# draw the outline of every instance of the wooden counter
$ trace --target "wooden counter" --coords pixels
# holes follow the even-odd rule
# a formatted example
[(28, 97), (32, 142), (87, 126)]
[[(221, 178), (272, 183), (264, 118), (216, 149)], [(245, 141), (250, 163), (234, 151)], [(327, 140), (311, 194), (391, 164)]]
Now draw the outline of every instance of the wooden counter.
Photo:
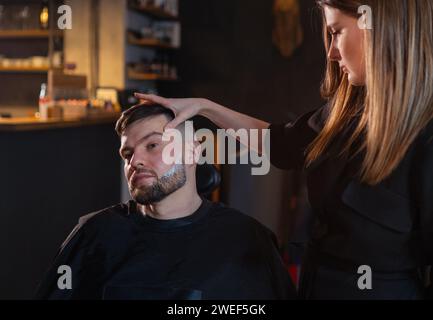
[(120, 116), (120, 113), (116, 113), (111, 113), (97, 114), (82, 118), (56, 118), (44, 120), (34, 117), (12, 118), (0, 118), (0, 131), (26, 131), (48, 129), (53, 129), (75, 127), (85, 126), (108, 123), (115, 123)]
[(0, 231), (0, 251), (1, 255), (0, 272), (0, 299), (31, 299), (37, 287), (61, 244), (77, 223), (80, 216), (120, 203), (121, 193), (121, 170), (122, 164), (118, 151), (121, 142), (113, 127), (118, 115), (111, 114), (107, 116), (94, 116), (84, 119), (54, 120), (43, 121), (33, 118), (0, 119), (0, 168), (1, 172), (0, 187), (0, 212), (1, 216)]

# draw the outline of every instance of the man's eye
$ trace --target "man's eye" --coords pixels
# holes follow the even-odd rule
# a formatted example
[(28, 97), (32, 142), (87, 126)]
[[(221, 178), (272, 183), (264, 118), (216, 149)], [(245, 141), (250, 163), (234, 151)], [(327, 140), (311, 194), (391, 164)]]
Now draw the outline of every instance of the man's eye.
[(148, 150), (151, 150), (157, 147), (159, 145), (156, 143), (150, 143), (152, 144), (148, 144), (147, 147)]
[(123, 154), (123, 158), (126, 160), (129, 160), (131, 158), (131, 154), (129, 153), (125, 153), (127, 154)]

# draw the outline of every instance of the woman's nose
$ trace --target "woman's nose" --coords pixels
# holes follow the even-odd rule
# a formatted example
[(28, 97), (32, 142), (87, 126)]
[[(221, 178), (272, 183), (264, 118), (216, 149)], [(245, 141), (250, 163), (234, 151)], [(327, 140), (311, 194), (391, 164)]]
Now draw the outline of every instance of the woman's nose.
[(338, 49), (335, 47), (334, 43), (332, 43), (328, 52), (328, 59), (331, 61), (339, 61), (341, 60), (341, 56)]

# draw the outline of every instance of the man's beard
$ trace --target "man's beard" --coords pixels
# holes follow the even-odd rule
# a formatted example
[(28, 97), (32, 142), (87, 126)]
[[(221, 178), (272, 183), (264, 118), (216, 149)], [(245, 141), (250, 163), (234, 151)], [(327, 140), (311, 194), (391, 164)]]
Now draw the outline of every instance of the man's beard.
[(137, 202), (142, 205), (147, 205), (159, 202), (185, 185), (186, 181), (186, 175), (184, 165), (180, 164), (175, 164), (172, 168), (159, 178), (151, 185), (142, 186), (131, 189), (131, 195), (133, 199)]

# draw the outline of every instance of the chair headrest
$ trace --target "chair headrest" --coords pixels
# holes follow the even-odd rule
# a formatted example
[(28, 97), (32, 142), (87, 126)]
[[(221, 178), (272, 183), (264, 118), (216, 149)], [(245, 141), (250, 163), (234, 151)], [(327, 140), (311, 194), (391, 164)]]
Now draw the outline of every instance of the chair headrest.
[(207, 196), (211, 194), (215, 189), (217, 189), (221, 181), (221, 176), (218, 170), (214, 165), (208, 164), (197, 165), (196, 172), (196, 180), (197, 190), (200, 195)]

